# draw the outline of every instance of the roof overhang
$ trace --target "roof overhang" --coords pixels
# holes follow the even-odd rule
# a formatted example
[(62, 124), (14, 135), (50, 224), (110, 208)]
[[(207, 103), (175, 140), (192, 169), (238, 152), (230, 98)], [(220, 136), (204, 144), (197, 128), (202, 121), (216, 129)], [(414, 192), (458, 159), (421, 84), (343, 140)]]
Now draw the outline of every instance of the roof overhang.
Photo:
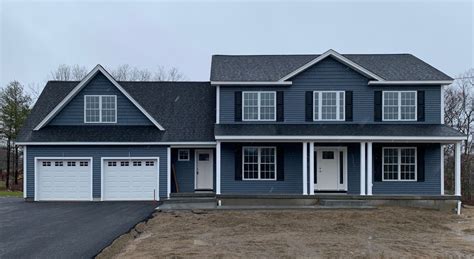
[(292, 85), (292, 81), (286, 81), (282, 82), (278, 81), (211, 81), (211, 85), (228, 86), (259, 86), (264, 85), (281, 86), (279, 85), (287, 86)]
[(241, 135), (235, 136), (225, 135), (219, 136), (215, 136), (216, 140), (228, 142), (235, 141), (263, 142), (270, 141), (284, 142), (307, 141), (330, 142), (361, 142), (365, 141), (374, 142), (426, 142), (449, 143), (458, 142), (466, 139), (462, 136), (455, 137), (435, 136), (428, 137), (424, 136), (306, 136), (250, 136), (252, 135), (246, 136)]
[(35, 131), (39, 130), (46, 125), (75, 97), (93, 78), (96, 74), (101, 73), (123, 94), (160, 130), (164, 130), (164, 128), (133, 98), (127, 92), (101, 65), (97, 65), (93, 70), (89, 72), (86, 76), (60, 103), (34, 128)]
[(195, 142), (16, 142), (15, 144), (19, 146), (30, 146), (57, 145), (61, 146), (62, 145), (74, 145), (78, 146), (85, 145), (90, 145), (94, 146), (101, 145), (162, 145), (185, 146), (215, 146), (217, 142), (211, 141), (197, 141)]
[(452, 83), (453, 83), (454, 80), (428, 80), (424, 81), (369, 81), (368, 84), (371, 85), (448, 85)]

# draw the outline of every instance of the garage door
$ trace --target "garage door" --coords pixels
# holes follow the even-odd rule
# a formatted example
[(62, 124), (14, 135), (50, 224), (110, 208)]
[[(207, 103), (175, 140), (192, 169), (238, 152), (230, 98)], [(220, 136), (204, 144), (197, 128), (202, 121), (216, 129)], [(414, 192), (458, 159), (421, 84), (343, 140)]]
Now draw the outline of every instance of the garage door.
[(158, 200), (158, 159), (103, 159), (103, 200)]
[(92, 200), (92, 168), (91, 159), (37, 159), (36, 166), (36, 200)]

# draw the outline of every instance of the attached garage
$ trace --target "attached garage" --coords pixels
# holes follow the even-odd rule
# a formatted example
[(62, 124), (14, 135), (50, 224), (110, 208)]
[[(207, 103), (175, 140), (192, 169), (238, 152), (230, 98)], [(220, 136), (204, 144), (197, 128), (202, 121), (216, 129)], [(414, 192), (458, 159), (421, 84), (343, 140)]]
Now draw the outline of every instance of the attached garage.
[(101, 194), (102, 200), (158, 200), (159, 188), (159, 158), (102, 158), (102, 196)]
[(92, 200), (92, 158), (69, 158), (35, 158), (35, 200), (42, 201), (67, 200), (88, 201)]

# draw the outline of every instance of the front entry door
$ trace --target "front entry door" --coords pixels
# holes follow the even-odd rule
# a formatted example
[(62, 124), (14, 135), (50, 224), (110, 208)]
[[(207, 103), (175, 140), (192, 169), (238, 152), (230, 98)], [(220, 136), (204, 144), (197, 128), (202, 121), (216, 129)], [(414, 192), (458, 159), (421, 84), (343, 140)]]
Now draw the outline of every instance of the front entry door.
[(345, 183), (346, 181), (344, 164), (345, 151), (337, 148), (317, 148), (316, 153), (317, 158), (315, 170), (316, 176), (316, 182), (315, 189), (318, 191), (329, 191), (333, 190), (336, 191), (345, 189)]
[(195, 181), (195, 190), (213, 190), (213, 150), (196, 150), (195, 153), (196, 164)]

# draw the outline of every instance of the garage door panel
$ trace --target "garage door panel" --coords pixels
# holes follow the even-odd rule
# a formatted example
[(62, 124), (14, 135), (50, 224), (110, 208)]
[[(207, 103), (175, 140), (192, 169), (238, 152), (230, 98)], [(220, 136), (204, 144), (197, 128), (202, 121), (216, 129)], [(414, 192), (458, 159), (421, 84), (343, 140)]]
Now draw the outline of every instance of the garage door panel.
[(157, 183), (158, 177), (158, 172), (157, 159), (133, 159), (129, 160), (113, 159), (106, 159), (103, 163), (103, 200), (154, 200), (158, 191), (158, 187)]

